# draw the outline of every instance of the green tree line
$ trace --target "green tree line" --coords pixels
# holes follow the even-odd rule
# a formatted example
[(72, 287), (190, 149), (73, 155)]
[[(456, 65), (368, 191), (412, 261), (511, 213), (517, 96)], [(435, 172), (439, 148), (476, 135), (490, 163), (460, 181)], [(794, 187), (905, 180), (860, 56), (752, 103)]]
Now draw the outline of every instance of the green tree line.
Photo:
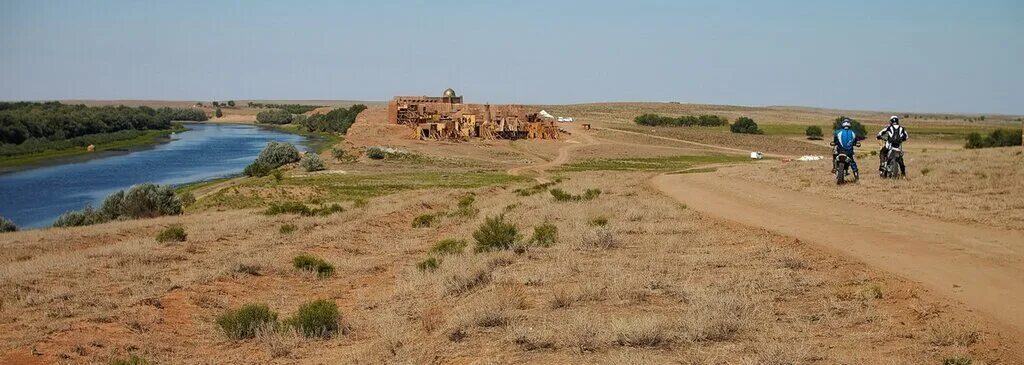
[(248, 105), (250, 107), (256, 108), (279, 109), (287, 111), (292, 114), (302, 114), (314, 110), (323, 106), (313, 105), (289, 104), (269, 104), (249, 102)]
[(728, 124), (728, 119), (723, 117), (712, 115), (686, 116), (673, 117), (647, 113), (636, 117), (634, 121), (637, 125), (652, 126), (722, 126)]
[(0, 107), (0, 145), (5, 144), (19, 145), (27, 142), (36, 143), (43, 141), (61, 141), (90, 135), (131, 130), (141, 131), (148, 130), (164, 130), (172, 127), (172, 121), (204, 121), (208, 119), (201, 110), (191, 109), (136, 107), (117, 106), (89, 107), (82, 105), (70, 105), (53, 102), (38, 103), (32, 102), (1, 102)]

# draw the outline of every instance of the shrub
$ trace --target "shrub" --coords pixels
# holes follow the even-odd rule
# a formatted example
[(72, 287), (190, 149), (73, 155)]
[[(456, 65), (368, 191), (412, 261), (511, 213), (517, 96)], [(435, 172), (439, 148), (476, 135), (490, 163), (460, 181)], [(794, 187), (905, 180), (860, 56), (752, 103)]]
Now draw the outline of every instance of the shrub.
[(475, 202), (475, 198), (471, 193), (462, 197), (459, 201), (457, 205), (457, 209), (449, 214), (450, 216), (459, 217), (471, 217), (475, 216), (480, 211), (472, 206)]
[(755, 121), (750, 118), (746, 117), (739, 117), (730, 127), (731, 133), (756, 134), (763, 134), (763, 131), (761, 131)]
[(326, 277), (332, 275), (334, 271), (333, 265), (317, 257), (307, 254), (303, 254), (293, 258), (292, 263), (296, 269), (309, 271), (317, 273), (320, 277)]
[(347, 158), (343, 148), (337, 147), (333, 147), (331, 151), (334, 158), (338, 160), (343, 160)]
[(366, 149), (366, 153), (367, 157), (373, 159), (377, 160), (381, 160), (387, 157), (388, 153), (379, 147), (370, 147)]
[(4, 217), (0, 216), (0, 233), (7, 232), (13, 232), (18, 230), (17, 226), (10, 220)]
[(431, 272), (436, 270), (440, 266), (441, 260), (435, 257), (428, 257), (428, 258), (416, 264), (418, 270), (426, 272), (429, 271)]
[(249, 165), (244, 169), (243, 174), (247, 176), (254, 177), (261, 177), (269, 175), (274, 168), (267, 164), (257, 161)]
[(584, 201), (591, 200), (596, 198), (601, 195), (601, 190), (597, 189), (588, 189), (581, 195), (575, 195), (569, 194), (564, 191), (560, 189), (552, 189), (549, 191), (556, 201)]
[(220, 118), (223, 117), (223, 113), (220, 107), (217, 107), (215, 110), (215, 116), (216, 118)]
[(532, 186), (528, 188), (522, 188), (512, 191), (516, 193), (520, 196), (529, 196), (546, 191), (550, 187), (556, 184), (556, 182), (548, 182), (544, 183), (538, 184)]
[(300, 163), (306, 172), (320, 171), (325, 169), (324, 163), (318, 154), (313, 152), (309, 152), (304, 155)]
[(90, 206), (78, 211), (69, 211), (60, 216), (52, 226), (57, 227), (67, 227), (88, 225), (102, 223), (118, 219), (130, 219), (147, 218), (168, 215), (179, 215), (183, 213), (182, 203), (180, 199), (169, 186), (162, 186), (149, 183), (134, 186), (125, 191), (119, 191), (108, 196), (104, 201), (98, 211)]
[(821, 128), (817, 126), (808, 126), (805, 132), (806, 135), (808, 139), (817, 140), (819, 140), (823, 138), (823, 132)]
[(156, 238), (157, 241), (162, 243), (171, 242), (183, 242), (187, 240), (187, 235), (183, 228), (183, 227), (175, 225), (166, 228), (159, 233)]
[(416, 228), (420, 228), (429, 227), (433, 224), (437, 216), (433, 214), (423, 214), (414, 218), (412, 223), (412, 227)]
[(608, 221), (607, 217), (601, 216), (593, 218), (589, 223), (593, 226), (606, 226), (608, 222)]
[(123, 359), (114, 359), (109, 362), (109, 365), (146, 365), (150, 363), (143, 358), (133, 354), (128, 357), (129, 358)]
[(296, 225), (292, 224), (283, 224), (279, 229), (279, 233), (284, 234), (290, 234), (296, 231), (298, 228)]
[[(867, 134), (866, 129), (859, 121), (850, 118), (851, 128), (855, 133), (857, 139), (861, 140), (865, 139)], [(837, 130), (841, 129), (841, 124), (843, 119), (848, 117), (842, 116), (836, 118), (833, 122), (832, 127), (833, 130)]]
[(289, 112), (284, 110), (278, 109), (270, 109), (258, 113), (256, 118), (258, 123), (269, 124), (276, 124), (278, 125), (291, 123), (293, 119), (293, 115)]
[(476, 251), (479, 252), (495, 250), (503, 250), (511, 248), (521, 237), (515, 225), (505, 221), (504, 214), (492, 217), (487, 217), (484, 222), (473, 234), (476, 244)]
[(274, 179), (275, 183), (280, 183), (284, 178), (283, 172), (279, 170), (273, 170), (271, 173), (272, 178)]
[(1002, 129), (996, 129), (988, 135), (983, 137), (979, 133), (975, 132), (968, 135), (965, 148), (971, 149), (1010, 146), (1020, 146), (1022, 143), (1022, 135), (1020, 130)]
[(297, 202), (285, 202), (281, 203), (271, 203), (267, 210), (263, 214), (269, 215), (292, 214), (299, 214), (305, 216), (312, 216), (313, 214), (312, 210), (304, 204)]
[(538, 246), (549, 247), (557, 241), (558, 233), (558, 227), (549, 223), (544, 223), (534, 228), (534, 232), (531, 241)]
[(261, 152), (255, 161), (258, 163), (264, 163), (272, 168), (276, 168), (289, 163), (298, 162), (301, 157), (299, 151), (295, 146), (288, 143), (270, 142)]
[(193, 193), (189, 191), (187, 191), (178, 195), (179, 200), (182, 206), (183, 207), (187, 207), (195, 203), (196, 199)]
[(450, 239), (446, 239), (438, 242), (430, 248), (429, 253), (434, 254), (443, 255), (462, 254), (467, 244), (466, 240)]
[(135, 218), (155, 217), (166, 215), (179, 215), (183, 212), (181, 203), (170, 186), (161, 186), (147, 183), (134, 186), (125, 192), (120, 203), (120, 211), (116, 218), (122, 217)]
[(306, 337), (313, 337), (328, 338), (339, 332), (340, 328), (340, 320), (341, 316), (336, 303), (332, 301), (320, 299), (303, 304), (293, 316), (284, 322), (286, 325), (294, 327), (302, 334)]
[(972, 359), (968, 357), (956, 357), (954, 358), (947, 358), (943, 360), (943, 365), (972, 365)]
[(217, 318), (216, 323), (229, 338), (237, 340), (242, 339), (253, 338), (260, 329), (275, 324), (277, 320), (277, 313), (273, 312), (266, 304), (246, 304), (238, 309), (228, 311)]
[(338, 204), (324, 205), (318, 208), (310, 208), (304, 204), (299, 202), (288, 201), (290, 202), (276, 203), (271, 203), (267, 210), (263, 213), (267, 215), (294, 214), (298, 214), (304, 216), (325, 216), (344, 211), (344, 208)]

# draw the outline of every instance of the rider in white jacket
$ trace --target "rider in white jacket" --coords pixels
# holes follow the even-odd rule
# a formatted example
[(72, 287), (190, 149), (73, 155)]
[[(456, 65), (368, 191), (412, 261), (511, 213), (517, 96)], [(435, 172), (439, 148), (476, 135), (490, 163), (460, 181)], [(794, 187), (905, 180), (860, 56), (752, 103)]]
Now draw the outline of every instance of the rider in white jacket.
[[(886, 141), (879, 153), (880, 158), (879, 171), (880, 175), (884, 173), (883, 166), (888, 152), (892, 147), (901, 148), (901, 143), (909, 139), (909, 135), (904, 128), (900, 125), (898, 116), (891, 116), (889, 122), (890, 124), (877, 133), (876, 139)], [(906, 173), (905, 166), (901, 166), (904, 176)]]

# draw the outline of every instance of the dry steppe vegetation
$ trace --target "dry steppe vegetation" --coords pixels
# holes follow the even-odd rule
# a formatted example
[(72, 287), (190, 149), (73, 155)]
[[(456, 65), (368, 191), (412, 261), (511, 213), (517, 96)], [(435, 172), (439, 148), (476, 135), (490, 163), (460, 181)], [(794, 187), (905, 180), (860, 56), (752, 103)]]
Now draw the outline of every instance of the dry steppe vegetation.
[[(213, 182), (185, 189), (199, 197), (181, 215), (77, 227), (3, 233), (0, 245), (0, 360), (15, 363), (114, 363), (146, 360), (152, 363), (505, 363), (868, 364), (1017, 363), (1017, 339), (993, 329), (983, 317), (914, 283), (805, 242), (698, 213), (666, 197), (647, 182), (655, 175), (676, 170), (699, 171), (722, 165), (743, 165), (728, 172), (738, 177), (827, 197), (835, 190), (821, 164), (772, 161), (750, 164), (731, 153), (668, 140), (604, 130), (574, 130), (564, 141), (494, 141), (434, 144), (402, 138), (404, 132), (382, 124), (383, 108), (373, 106), (360, 116), (339, 149), (342, 160), (323, 154), (326, 171), (306, 172), (295, 163), (281, 167), (281, 175)], [(1009, 197), (1022, 172), (1005, 168), (1021, 158), (1012, 150), (951, 151), (951, 147), (924, 153), (907, 164), (922, 175), (903, 182), (865, 182), (848, 188), (870, 205), (869, 197), (902, 188), (913, 211), (942, 219), (1008, 227), (1020, 221), (1020, 202)], [(780, 146), (776, 153), (802, 153), (822, 146), (772, 133), (736, 136), (727, 131), (674, 127), (654, 133), (741, 148), (756, 144)], [(627, 127), (633, 112), (672, 113), (677, 103), (550, 107), (595, 119), (595, 126)], [(830, 120), (818, 110), (714, 109), (705, 112), (736, 118), (741, 113), (772, 124), (771, 115), (793, 115), (795, 122)], [(361, 154), (372, 145), (401, 149), (407, 157), (376, 160)], [(523, 171), (539, 179), (504, 174), (510, 167), (546, 165), (551, 172)], [(161, 232), (179, 226), (183, 239), (160, 240)], [(993, 197), (983, 205), (968, 204), (981, 196)]]

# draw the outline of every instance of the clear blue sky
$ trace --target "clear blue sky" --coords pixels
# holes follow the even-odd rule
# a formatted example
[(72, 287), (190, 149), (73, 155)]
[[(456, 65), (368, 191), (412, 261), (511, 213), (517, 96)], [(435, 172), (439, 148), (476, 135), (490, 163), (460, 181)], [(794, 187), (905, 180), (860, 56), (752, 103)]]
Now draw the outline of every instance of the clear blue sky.
[(449, 85), (474, 102), (567, 103), (599, 101), (675, 101), (751, 105), (794, 105), (919, 112), (970, 112), (1024, 114), (1024, 0), (963, 1), (507, 1), (37, 1), (3, 0), (0, 4), (0, 99), (159, 99), (192, 100), (260, 99), (334, 99), (385, 100), (396, 94), (437, 94)]

